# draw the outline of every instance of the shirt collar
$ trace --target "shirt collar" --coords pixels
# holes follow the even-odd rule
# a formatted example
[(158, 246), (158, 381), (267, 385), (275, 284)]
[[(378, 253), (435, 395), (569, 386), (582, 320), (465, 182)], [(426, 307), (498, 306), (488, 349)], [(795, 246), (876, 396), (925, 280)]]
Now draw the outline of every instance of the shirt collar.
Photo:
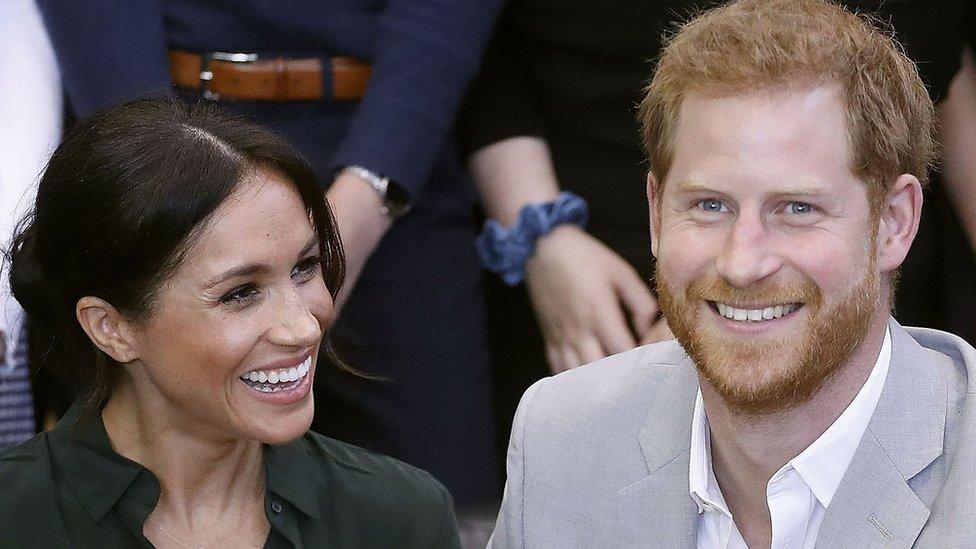
[[(798, 473), (821, 504), (826, 508), (829, 504), (845, 473), (873, 414), (882, 393), (890, 364), (891, 348), (890, 330), (886, 329), (885, 336), (878, 358), (869, 377), (850, 404), (822, 435), (796, 457), (784, 466), (776, 475), (791, 467)], [(691, 496), (698, 505), (699, 514), (711, 508), (730, 514), (713, 472), (710, 448), (710, 431), (700, 389), (698, 390), (692, 421), (689, 473), (689, 488)]]
[(698, 506), (699, 514), (710, 509), (714, 509), (730, 515), (725, 501), (713, 472), (710, 445), (710, 431), (700, 389), (697, 394), (692, 421), (690, 461), (689, 466), (689, 483), (691, 496)]
[[(84, 409), (83, 399), (78, 399), (49, 434), (52, 456), (72, 491), (95, 521), (102, 520), (128, 492), (151, 510), (159, 497), (159, 483), (153, 474), (141, 465), (120, 455), (112, 448), (101, 415)], [(325, 492), (327, 479), (322, 469), (323, 447), (315, 443), (313, 435), (306, 435), (285, 445), (265, 446), (266, 490), (272, 492), (309, 517), (320, 521), (322, 512), (319, 495)]]
[(303, 513), (316, 520), (321, 520), (320, 493), (327, 493), (326, 476), (322, 474), (321, 456), (314, 454), (305, 436), (299, 439), (283, 445), (265, 446), (265, 461), (267, 489), (284, 499)]
[[(95, 521), (100, 521), (119, 501), (144, 469), (141, 465), (118, 454), (112, 448), (100, 414), (84, 409), (84, 398), (78, 398), (49, 434), (49, 442), (53, 459), (62, 473), (67, 484), (83, 506)], [(152, 501), (144, 502), (153, 507), (158, 496), (159, 484), (155, 481), (155, 496), (149, 491)], [(145, 494), (145, 490), (139, 490), (139, 494)]]

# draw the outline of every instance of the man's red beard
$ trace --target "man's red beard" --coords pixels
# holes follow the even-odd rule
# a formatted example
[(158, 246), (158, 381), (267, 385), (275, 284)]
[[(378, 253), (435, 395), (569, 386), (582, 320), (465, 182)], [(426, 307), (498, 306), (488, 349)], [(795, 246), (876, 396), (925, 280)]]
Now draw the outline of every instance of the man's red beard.
[[(695, 279), (682, 294), (669, 287), (659, 268), (655, 274), (660, 305), (670, 327), (678, 340), (694, 361), (700, 374), (713, 386), (731, 409), (741, 414), (766, 415), (791, 408), (811, 398), (854, 352), (863, 340), (880, 304), (880, 280), (872, 258), (862, 278), (842, 299), (825, 309), (820, 289), (808, 277), (791, 286), (762, 283), (746, 289), (735, 288), (721, 278)], [(802, 310), (807, 317), (803, 326), (784, 336), (772, 337), (755, 337), (737, 336), (707, 326), (700, 317), (705, 301), (737, 305), (745, 303), (779, 304), (803, 303)]]

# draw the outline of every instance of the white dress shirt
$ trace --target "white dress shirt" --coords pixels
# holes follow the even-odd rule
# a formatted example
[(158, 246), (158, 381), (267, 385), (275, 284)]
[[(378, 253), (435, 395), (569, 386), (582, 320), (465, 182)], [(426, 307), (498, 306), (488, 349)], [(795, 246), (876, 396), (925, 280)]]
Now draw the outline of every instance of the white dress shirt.
[[(826, 511), (852, 459), (880, 398), (888, 372), (891, 350), (890, 333), (886, 330), (884, 341), (872, 372), (851, 403), (819, 438), (775, 473), (768, 482), (766, 492), (772, 527), (772, 549), (813, 549)], [(748, 549), (734, 522), (713, 471), (710, 446), (710, 432), (701, 394), (699, 390), (693, 417), (689, 476), (690, 494), (699, 506), (697, 545), (698, 549)]]

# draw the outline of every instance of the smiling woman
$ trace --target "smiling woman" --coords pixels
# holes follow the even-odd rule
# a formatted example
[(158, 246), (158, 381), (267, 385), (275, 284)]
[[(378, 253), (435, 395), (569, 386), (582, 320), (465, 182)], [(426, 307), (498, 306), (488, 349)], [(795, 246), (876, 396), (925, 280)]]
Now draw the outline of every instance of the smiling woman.
[[(430, 475), (403, 464), (307, 431), (313, 416), (312, 384), (320, 344), (333, 319), (333, 300), (343, 280), (343, 254), (334, 221), (310, 168), (286, 143), (269, 131), (205, 106), (188, 107), (170, 100), (144, 100), (125, 104), (78, 123), (56, 150), (39, 186), (35, 211), (22, 223), (9, 257), (13, 293), (27, 311), (33, 362), (86, 387), (57, 427), (0, 457), (0, 516), (9, 525), (0, 532), (0, 546), (58, 546), (253, 547), (348, 546), (453, 547), (458, 543), (449, 495)], [(22, 502), (41, 512), (23, 522)]]

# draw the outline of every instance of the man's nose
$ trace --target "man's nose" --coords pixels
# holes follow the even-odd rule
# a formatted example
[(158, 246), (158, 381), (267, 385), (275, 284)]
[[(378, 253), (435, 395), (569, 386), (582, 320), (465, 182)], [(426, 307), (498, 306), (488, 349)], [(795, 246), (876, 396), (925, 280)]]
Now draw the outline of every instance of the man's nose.
[(744, 288), (761, 281), (778, 271), (782, 264), (780, 256), (774, 246), (773, 238), (759, 213), (742, 212), (735, 219), (716, 261), (717, 273), (736, 288)]
[(294, 347), (308, 347), (316, 344), (322, 335), (320, 324), (308, 305), (296, 291), (291, 291), (280, 298), (279, 303), (274, 312), (274, 322), (268, 333), (269, 339), (278, 345)]

